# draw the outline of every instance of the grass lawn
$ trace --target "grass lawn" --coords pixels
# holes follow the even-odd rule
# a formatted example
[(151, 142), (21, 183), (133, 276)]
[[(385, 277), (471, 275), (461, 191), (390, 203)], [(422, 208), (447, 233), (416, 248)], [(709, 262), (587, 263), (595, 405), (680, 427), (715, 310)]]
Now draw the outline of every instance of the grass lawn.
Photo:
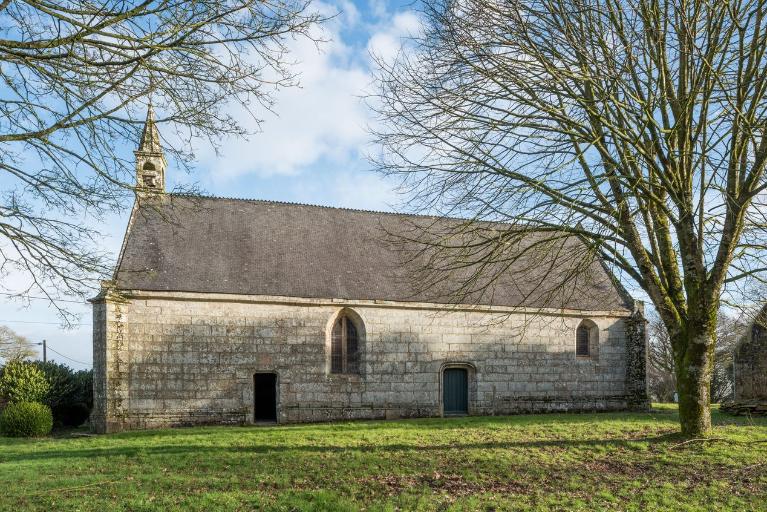
[(82, 438), (55, 438), (36, 440), (0, 439), (0, 510), (27, 510), (385, 510), (767, 510), (767, 421), (728, 417), (715, 412), (715, 441), (680, 444), (675, 407), (657, 406), (650, 414), (569, 414), (368, 422), (272, 427), (214, 427), (138, 432)]

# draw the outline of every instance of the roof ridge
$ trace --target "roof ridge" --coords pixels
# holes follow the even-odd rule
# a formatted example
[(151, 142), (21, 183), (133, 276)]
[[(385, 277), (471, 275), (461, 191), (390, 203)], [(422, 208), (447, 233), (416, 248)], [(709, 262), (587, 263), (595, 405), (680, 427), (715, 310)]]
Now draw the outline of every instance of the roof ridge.
[(416, 217), (436, 219), (441, 219), (482, 222), (499, 223), (506, 223), (502, 221), (486, 221), (464, 217), (459, 217), (429, 214), (397, 212), (337, 206), (298, 202), (251, 198), (242, 198), (211, 195), (184, 193), (169, 193), (166, 194), (174, 197), (181, 197), (195, 199), (207, 199), (248, 202), (262, 203), (292, 206), (301, 206), (364, 213), (381, 214), (395, 216)]

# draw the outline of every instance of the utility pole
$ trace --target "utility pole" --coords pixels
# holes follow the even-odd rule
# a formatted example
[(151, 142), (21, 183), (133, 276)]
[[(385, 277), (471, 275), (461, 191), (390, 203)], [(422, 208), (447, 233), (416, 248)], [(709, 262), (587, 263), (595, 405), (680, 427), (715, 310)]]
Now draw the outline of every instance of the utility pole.
[(47, 348), (46, 341), (44, 338), (42, 342), (43, 352), (43, 361), (44, 363), (47, 362)]

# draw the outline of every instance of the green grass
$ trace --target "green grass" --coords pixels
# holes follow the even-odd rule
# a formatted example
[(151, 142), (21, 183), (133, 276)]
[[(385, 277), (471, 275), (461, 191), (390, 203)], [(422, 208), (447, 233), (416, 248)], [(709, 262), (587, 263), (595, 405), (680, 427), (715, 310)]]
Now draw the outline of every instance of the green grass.
[(650, 414), (570, 414), (369, 422), (272, 427), (216, 427), (137, 432), (82, 438), (55, 438), (35, 440), (0, 439), (0, 510), (360, 510), (767, 510), (767, 428), (767, 421), (728, 417), (714, 412), (716, 440), (680, 444), (675, 408), (658, 405)]

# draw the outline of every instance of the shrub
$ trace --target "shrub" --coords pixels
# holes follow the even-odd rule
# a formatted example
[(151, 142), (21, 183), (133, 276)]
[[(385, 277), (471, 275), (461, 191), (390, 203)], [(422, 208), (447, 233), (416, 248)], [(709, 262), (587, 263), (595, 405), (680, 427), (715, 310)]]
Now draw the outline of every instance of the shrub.
[(80, 371), (74, 372), (66, 365), (53, 362), (43, 362), (37, 361), (32, 363), (43, 372), (50, 386), (42, 402), (50, 406), (53, 412), (55, 423), (59, 425), (74, 427), (81, 425), (88, 419), (92, 405), (92, 371)]
[(16, 437), (30, 437), (43, 436), (49, 434), (52, 428), (53, 422), (53, 418), (51, 410), (47, 405), (35, 402), (15, 402), (6, 406), (0, 414), (0, 433), (7, 436)]
[(2, 375), (0, 375), (0, 396), (6, 399), (11, 403), (20, 402), (38, 402), (44, 399), (50, 387), (44, 373), (32, 363), (19, 360), (15, 360), (7, 363), (2, 370)]
[(89, 410), (93, 407), (93, 370), (81, 370), (74, 373), (73, 377), (77, 385), (77, 398), (76, 402), (83, 403), (87, 406)]
[(37, 368), (42, 371), (49, 385), (48, 391), (41, 401), (55, 410), (57, 406), (70, 403), (74, 401), (74, 396), (78, 391), (77, 384), (74, 379), (72, 370), (66, 365), (53, 362), (46, 362), (36, 361), (31, 363)]

